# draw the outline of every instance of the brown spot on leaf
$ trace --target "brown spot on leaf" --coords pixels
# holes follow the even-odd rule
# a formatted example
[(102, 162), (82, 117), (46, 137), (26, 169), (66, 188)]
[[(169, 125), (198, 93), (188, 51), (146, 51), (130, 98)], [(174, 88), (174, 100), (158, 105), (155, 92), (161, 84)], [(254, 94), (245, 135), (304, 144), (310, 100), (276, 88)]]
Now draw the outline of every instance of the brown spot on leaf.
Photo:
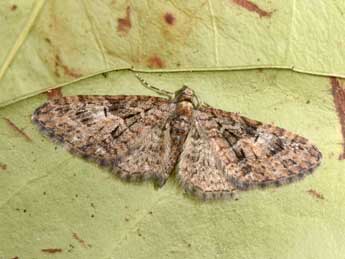
[(11, 11), (13, 11), (17, 10), (17, 8), (18, 6), (14, 4), (12, 5), (11, 5), (10, 9), (11, 7)]
[(140, 232), (140, 229), (137, 229), (137, 233), (140, 238), (142, 235)]
[(17, 256), (13, 257), (10, 259), (19, 259), (19, 257)]
[(165, 66), (165, 64), (163, 60), (159, 57), (155, 55), (151, 57), (148, 60), (148, 67), (153, 68), (164, 68)]
[(130, 16), (131, 10), (129, 5), (126, 10), (126, 16), (123, 18), (118, 18), (118, 24), (117, 28), (118, 32), (125, 34), (127, 34), (131, 28), (132, 25), (131, 22)]
[(310, 189), (306, 192), (308, 193), (313, 197), (315, 198), (324, 200), (325, 199), (323, 195), (315, 190), (314, 189)]
[(263, 73), (263, 71), (264, 73), (263, 68), (258, 68), (257, 71), (257, 73)]
[(50, 38), (47, 37), (43, 39), (49, 44), (53, 43), (51, 42)]
[(7, 165), (6, 164), (0, 163), (0, 169), (2, 170), (6, 170), (7, 169)]
[(32, 139), (21, 129), (14, 124), (11, 120), (7, 118), (3, 118), (3, 120), (5, 120), (9, 127), (10, 127), (16, 132), (23, 137), (29, 142), (32, 142)]
[(63, 96), (61, 90), (60, 86), (59, 88), (52, 89), (47, 91), (46, 93), (48, 97), (49, 100), (58, 99), (62, 97)]
[(59, 55), (57, 53), (55, 56), (55, 75), (58, 77), (60, 77), (60, 70), (62, 69), (65, 75), (67, 75), (71, 77), (78, 78), (82, 76), (83, 75), (79, 73), (75, 70), (70, 68), (62, 62), (62, 61)]
[(74, 239), (78, 241), (84, 248), (91, 247), (92, 247), (91, 244), (87, 244), (84, 240), (79, 237), (78, 234), (73, 232), (72, 235)]
[(71, 252), (72, 252), (74, 248), (75, 247), (71, 244), (69, 244), (69, 249), (66, 251)]
[(339, 118), (343, 140), (343, 148), (342, 152), (339, 157), (340, 161), (341, 160), (345, 159), (345, 108), (345, 90), (340, 84), (339, 80), (335, 77), (331, 77), (332, 94), (334, 99), (335, 107)]
[(53, 254), (56, 253), (61, 253), (63, 250), (60, 248), (44, 248), (46, 249), (41, 249), (42, 252), (47, 253)]
[(271, 17), (271, 16), (273, 12), (269, 12), (262, 9), (256, 4), (251, 1), (247, 0), (230, 0), (234, 3), (248, 10), (249, 11), (257, 13), (260, 17)]
[(166, 23), (170, 25), (174, 25), (176, 20), (175, 16), (171, 13), (170, 12), (166, 12), (164, 16), (164, 19)]

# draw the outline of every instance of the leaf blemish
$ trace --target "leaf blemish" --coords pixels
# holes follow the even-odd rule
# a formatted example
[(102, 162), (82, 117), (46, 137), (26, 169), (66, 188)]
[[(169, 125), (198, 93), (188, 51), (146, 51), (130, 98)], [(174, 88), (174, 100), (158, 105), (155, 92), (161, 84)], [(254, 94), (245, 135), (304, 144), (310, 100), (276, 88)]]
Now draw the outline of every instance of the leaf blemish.
[(41, 249), (42, 252), (53, 254), (56, 253), (61, 253), (62, 251), (62, 249), (60, 248), (47, 248), (45, 249)]
[(175, 16), (171, 13), (170, 12), (166, 12), (164, 16), (164, 18), (165, 22), (169, 25), (174, 25), (176, 20)]
[(32, 142), (32, 139), (22, 130), (14, 124), (11, 120), (7, 118), (3, 118), (3, 120), (5, 120), (9, 127), (10, 127), (15, 130), (18, 134), (24, 137), (28, 142)]
[(163, 68), (165, 67), (165, 63), (164, 62), (159, 56), (155, 55), (151, 57), (148, 60), (148, 67), (153, 68)]
[(6, 164), (0, 163), (0, 169), (2, 170), (6, 170), (7, 169), (7, 165)]
[(131, 10), (129, 5), (126, 10), (126, 16), (123, 18), (118, 18), (118, 24), (117, 28), (118, 32), (120, 32), (126, 34), (128, 33), (132, 26), (130, 16)]
[(58, 77), (60, 77), (59, 68), (61, 68), (63, 70), (64, 74), (75, 78), (78, 78), (82, 76), (83, 75), (79, 73), (73, 69), (69, 68), (66, 64), (63, 63), (59, 55), (57, 53), (55, 56), (55, 75)]
[(47, 91), (46, 93), (47, 95), (49, 100), (57, 99), (62, 97), (63, 96), (62, 94), (60, 86), (59, 88), (52, 89)]
[(234, 3), (248, 10), (248, 11), (257, 13), (260, 17), (271, 17), (271, 16), (273, 12), (269, 12), (262, 9), (256, 4), (251, 1), (247, 0), (230, 0)]
[(322, 199), (323, 200), (325, 199), (323, 195), (315, 190), (314, 189), (310, 189), (306, 192), (308, 193), (312, 196), (318, 199)]
[(52, 43), (50, 39), (47, 37), (43, 39), (49, 44), (51, 44)]
[(73, 232), (72, 235), (75, 240), (76, 240), (85, 248), (90, 247), (88, 248), (92, 247), (91, 244), (87, 244), (84, 240), (79, 237), (77, 233)]
[[(341, 127), (341, 131), (343, 139), (343, 143), (344, 143), (345, 143), (345, 90), (340, 84), (339, 80), (335, 77), (331, 77), (330, 79), (332, 88), (332, 93), (334, 100), (335, 106), (339, 119), (339, 120)], [(343, 149), (341, 154), (339, 156), (339, 160), (341, 160), (345, 159), (345, 145), (343, 144)]]

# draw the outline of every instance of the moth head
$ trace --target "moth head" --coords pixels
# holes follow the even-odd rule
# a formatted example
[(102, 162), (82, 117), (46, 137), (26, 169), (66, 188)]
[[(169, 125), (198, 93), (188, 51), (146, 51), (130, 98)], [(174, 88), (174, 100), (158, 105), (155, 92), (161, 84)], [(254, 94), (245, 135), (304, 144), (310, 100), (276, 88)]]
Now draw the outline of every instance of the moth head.
[(182, 88), (175, 92), (175, 96), (174, 99), (176, 102), (180, 102), (184, 101), (192, 103), (194, 107), (198, 107), (199, 106), (199, 102), (193, 90), (187, 86), (185, 84)]

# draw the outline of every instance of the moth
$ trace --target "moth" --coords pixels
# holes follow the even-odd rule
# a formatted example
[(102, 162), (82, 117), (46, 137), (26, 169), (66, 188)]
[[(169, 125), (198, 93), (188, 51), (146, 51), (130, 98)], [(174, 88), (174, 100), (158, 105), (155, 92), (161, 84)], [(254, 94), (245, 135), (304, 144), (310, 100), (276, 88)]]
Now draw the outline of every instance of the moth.
[(161, 187), (176, 168), (176, 178), (185, 191), (205, 200), (232, 197), (237, 191), (246, 190), (250, 188), (286, 184), (302, 178), (313, 171), (320, 163), (322, 156), (321, 152), (305, 138), (281, 128), (244, 117), (239, 114), (216, 109), (200, 103), (193, 90), (185, 86), (172, 95), (163, 91), (169, 98), (136, 95), (102, 96), (68, 96), (48, 101), (34, 111), (32, 119), (44, 133), (54, 140), (63, 144), (67, 150), (83, 158), (94, 161), (103, 167), (108, 167), (124, 180), (133, 181), (152, 180)]

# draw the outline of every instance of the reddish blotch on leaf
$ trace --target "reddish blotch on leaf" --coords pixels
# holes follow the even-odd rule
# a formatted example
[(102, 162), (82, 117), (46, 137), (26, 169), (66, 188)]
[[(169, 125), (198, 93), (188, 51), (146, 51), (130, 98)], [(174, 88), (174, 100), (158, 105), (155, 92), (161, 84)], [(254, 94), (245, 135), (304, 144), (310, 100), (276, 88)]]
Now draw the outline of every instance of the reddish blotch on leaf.
[(126, 9), (126, 16), (123, 18), (118, 18), (118, 24), (117, 28), (118, 32), (120, 32), (126, 34), (128, 33), (132, 26), (131, 20), (130, 16), (131, 12), (130, 6), (129, 5)]
[(153, 68), (164, 68), (165, 66), (165, 64), (163, 60), (158, 56), (155, 55), (151, 57), (148, 60), (148, 67)]
[(336, 78), (331, 76), (330, 80), (332, 89), (332, 93), (336, 110), (338, 115), (339, 121), (341, 126), (341, 130), (343, 141), (343, 143), (342, 148), (343, 148), (342, 152), (339, 156), (339, 160), (341, 160), (345, 159), (345, 108), (345, 89), (341, 86), (340, 81)]
[(171, 13), (170, 12), (166, 12), (164, 16), (164, 19), (166, 23), (170, 25), (174, 25), (176, 20), (175, 16)]
[(247, 0), (230, 0), (234, 3), (248, 10), (248, 11), (257, 13), (260, 17), (271, 17), (271, 16), (273, 12), (269, 12), (262, 9), (256, 4), (251, 1)]

